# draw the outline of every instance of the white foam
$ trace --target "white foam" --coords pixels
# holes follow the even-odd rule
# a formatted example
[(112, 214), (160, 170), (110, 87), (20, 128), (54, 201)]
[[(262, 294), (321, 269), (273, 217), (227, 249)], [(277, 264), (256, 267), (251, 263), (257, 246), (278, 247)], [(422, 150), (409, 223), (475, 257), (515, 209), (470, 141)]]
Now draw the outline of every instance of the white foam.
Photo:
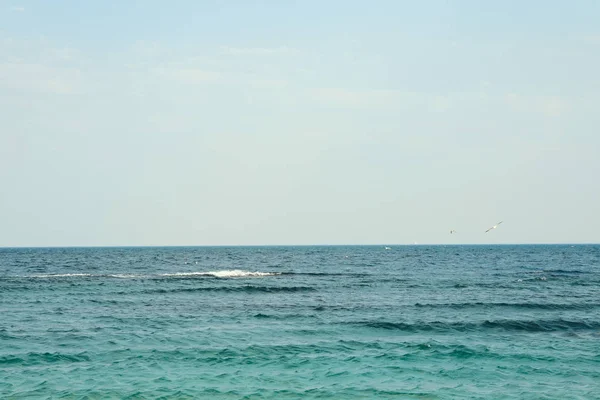
[(255, 271), (255, 272), (239, 270), (225, 270), (221, 271), (212, 271), (207, 273), (216, 277), (254, 277), (271, 276), (280, 275), (280, 273), (275, 273), (261, 272)]
[(227, 278), (250, 277), (256, 277), (273, 276), (280, 275), (280, 273), (261, 272), (257, 271), (254, 272), (250, 271), (239, 270), (222, 270), (218, 271), (198, 272), (185, 272), (162, 274), (162, 276), (184, 277), (189, 276), (211, 276), (221, 278)]
[(167, 277), (171, 276), (175, 277), (180, 276), (205, 276), (209, 274), (210, 273), (204, 272), (179, 272), (177, 273), (170, 273), (160, 274), (160, 276), (167, 276)]
[(82, 273), (74, 273), (72, 274), (43, 274), (33, 275), (30, 277), (37, 278), (46, 278), (65, 277), (86, 277), (93, 276), (92, 274)]
[(125, 278), (133, 278), (140, 277), (140, 275), (128, 274), (112, 274), (104, 275), (84, 273), (68, 273), (64, 274), (40, 274), (25, 276), (31, 278), (61, 278), (68, 277), (66, 278), (73, 277), (102, 277)]
[(140, 275), (130, 274), (111, 274), (107, 276), (111, 277), (124, 279), (131, 278), (135, 278), (140, 277)]
[(155, 276), (170, 277), (183, 277), (204, 276), (208, 276), (220, 278), (233, 278), (256, 277), (263, 277), (281, 275), (281, 273), (269, 272), (249, 271), (237, 269), (233, 270), (224, 270), (200, 272), (185, 272), (167, 273), (156, 275), (122, 274), (111, 274), (103, 275), (84, 273), (47, 274), (39, 274), (27, 276), (29, 278), (66, 278), (89, 277), (109, 277), (121, 279), (142, 278)]

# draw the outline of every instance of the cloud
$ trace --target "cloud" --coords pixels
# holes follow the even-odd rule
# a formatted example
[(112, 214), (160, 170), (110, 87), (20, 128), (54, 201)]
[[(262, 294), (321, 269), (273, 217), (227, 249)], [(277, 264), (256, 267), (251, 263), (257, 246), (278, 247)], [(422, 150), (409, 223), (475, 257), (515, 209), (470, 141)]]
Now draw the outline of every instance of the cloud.
[(194, 66), (164, 66), (151, 68), (152, 73), (163, 79), (174, 82), (193, 85), (210, 84), (223, 84), (239, 86), (246, 86), (258, 89), (279, 89), (286, 88), (289, 83), (287, 80), (240, 72), (221, 72)]
[(353, 108), (378, 107), (389, 102), (394, 95), (393, 91), (373, 90), (355, 90), (340, 88), (318, 88), (310, 90), (310, 94), (314, 101), (321, 105), (348, 108)]
[(290, 48), (286, 46), (280, 46), (282, 47), (266, 48), (258, 47), (248, 48), (222, 47), (221, 50), (223, 54), (232, 55), (265, 55), (284, 54), (288, 54), (297, 52), (297, 50)]
[(547, 116), (556, 117), (561, 115), (569, 109), (569, 105), (565, 98), (558, 96), (545, 96), (523, 95), (512, 93), (510, 93), (505, 96), (505, 103), (514, 110), (519, 112), (540, 113)]
[(10, 62), (0, 63), (0, 87), (5, 87), (13, 89), (38, 92), (43, 92), (59, 94), (71, 94), (79, 92), (82, 86), (82, 74), (78, 69), (53, 67), (41, 64)]
[(86, 61), (76, 49), (57, 46), (50, 42), (42, 36), (34, 38), (2, 37), (0, 34), (0, 89), (6, 89), (14, 91), (62, 94), (68, 94), (81, 93), (84, 89), (88, 90), (91, 82), (85, 79)]
[(255, 88), (270, 89), (279, 89), (286, 88), (289, 84), (289, 82), (283, 79), (270, 79), (266, 78), (264, 79), (259, 78), (255, 79), (248, 79), (247, 82), (248, 85)]
[(535, 95), (511, 93), (507, 94), (489, 94), (484, 91), (454, 92), (444, 93), (391, 90), (380, 90), (366, 89), (362, 90), (342, 88), (313, 88), (308, 90), (308, 101), (319, 106), (344, 109), (389, 111), (398, 110), (424, 110), (437, 113), (444, 113), (470, 109), (483, 106), (495, 108), (508, 109), (514, 112), (540, 114), (549, 117), (559, 117), (569, 112), (573, 109), (572, 99), (561, 96), (545, 95)]
[(79, 57), (79, 52), (71, 48), (66, 47), (62, 48), (49, 48), (43, 51), (42, 55), (44, 55), (46, 59), (56, 62), (65, 61), (76, 61)]
[(25, 10), (25, 8), (21, 6), (15, 6), (11, 7), (11, 10), (15, 12), (24, 12)]
[(433, 94), (409, 91), (391, 90), (377, 90), (371, 89), (359, 90), (340, 88), (315, 88), (309, 90), (309, 96), (313, 103), (323, 106), (337, 108), (391, 110), (401, 108), (406, 108), (417, 107), (424, 108), (438, 112), (442, 112), (447, 110), (451, 107), (452, 101), (450, 97), (437, 94)]
[(183, 68), (177, 67), (158, 67), (153, 70), (155, 73), (164, 78), (182, 83), (191, 84), (196, 84), (215, 83), (222, 80), (222, 74), (218, 72), (203, 70), (203, 69), (188, 67)]
[(582, 36), (581, 39), (585, 42), (596, 44), (600, 44), (600, 34), (592, 34), (590, 35)]
[(5, 62), (31, 64), (39, 64), (54, 67), (81, 67), (86, 61), (84, 55), (78, 49), (56, 45), (42, 36), (31, 38), (7, 37), (9, 36), (2, 37), (2, 32), (0, 32), (0, 63)]

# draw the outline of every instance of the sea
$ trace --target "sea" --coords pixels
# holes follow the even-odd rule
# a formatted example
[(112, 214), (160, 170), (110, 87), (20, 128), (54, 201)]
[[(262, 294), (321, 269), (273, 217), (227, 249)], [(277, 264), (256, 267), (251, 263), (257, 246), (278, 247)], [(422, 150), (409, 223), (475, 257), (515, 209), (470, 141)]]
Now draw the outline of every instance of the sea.
[(0, 248), (0, 399), (600, 399), (600, 245), (385, 245), (375, 246), (8, 248)]

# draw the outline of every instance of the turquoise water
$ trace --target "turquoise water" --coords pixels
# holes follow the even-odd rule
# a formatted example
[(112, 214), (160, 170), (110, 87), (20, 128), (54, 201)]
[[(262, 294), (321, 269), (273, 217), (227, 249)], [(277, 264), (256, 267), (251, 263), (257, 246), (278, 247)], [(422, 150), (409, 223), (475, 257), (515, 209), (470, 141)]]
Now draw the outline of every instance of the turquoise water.
[(600, 399), (600, 245), (537, 246), (449, 246), (245, 247), (0, 249), (0, 398), (133, 398), (282, 399), (291, 398), (389, 399)]

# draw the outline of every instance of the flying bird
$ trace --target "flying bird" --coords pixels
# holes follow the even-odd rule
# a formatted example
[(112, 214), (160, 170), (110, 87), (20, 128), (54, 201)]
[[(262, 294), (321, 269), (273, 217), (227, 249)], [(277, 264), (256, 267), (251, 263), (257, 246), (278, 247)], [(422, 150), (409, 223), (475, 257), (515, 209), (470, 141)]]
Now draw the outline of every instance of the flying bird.
[(456, 231), (456, 230), (450, 230), (450, 234), (458, 233)]
[(497, 228), (500, 224), (502, 224), (503, 221), (501, 221), (499, 222), (495, 225), (486, 230), (485, 233), (486, 233)]

